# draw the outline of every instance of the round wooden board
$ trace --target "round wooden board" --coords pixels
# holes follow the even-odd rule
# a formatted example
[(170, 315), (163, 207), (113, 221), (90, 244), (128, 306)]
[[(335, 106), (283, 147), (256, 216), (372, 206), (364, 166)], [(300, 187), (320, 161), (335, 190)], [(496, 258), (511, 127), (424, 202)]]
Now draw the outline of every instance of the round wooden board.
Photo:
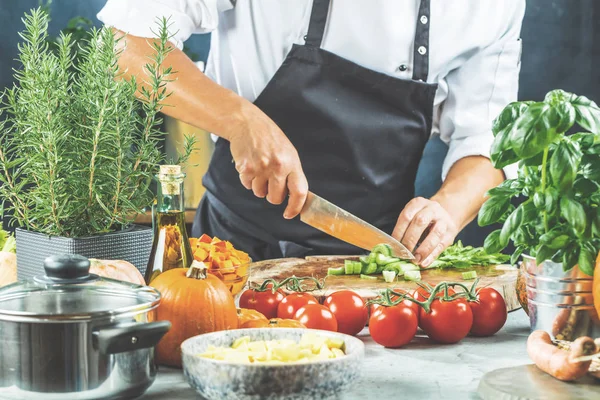
[(584, 400), (600, 398), (600, 382), (589, 376), (584, 377), (575, 382), (562, 382), (545, 373), (532, 364), (494, 370), (484, 375), (479, 384), (478, 393), (483, 400)]
[[(305, 259), (295, 258), (286, 258), (262, 261), (251, 264), (249, 282), (256, 284), (260, 284), (269, 278), (281, 280), (291, 276), (311, 276), (321, 279), (327, 277), (324, 289), (310, 292), (321, 300), (329, 294), (338, 290), (349, 289), (355, 291), (366, 300), (373, 299), (386, 287), (391, 287), (408, 290), (418, 288), (417, 284), (413, 282), (400, 280), (393, 283), (386, 283), (380, 275), (377, 281), (362, 279), (357, 275), (327, 276), (327, 268), (343, 266), (345, 260), (358, 260), (358, 256), (312, 256)], [(486, 267), (473, 267), (480, 279), (479, 286), (489, 286), (497, 290), (503, 295), (509, 312), (520, 308), (515, 289), (518, 269), (512, 266), (501, 265)], [(463, 281), (461, 273), (465, 271), (450, 269), (431, 269), (421, 271), (422, 280), (434, 286), (438, 283), (443, 281), (464, 282), (468, 287), (473, 281)]]

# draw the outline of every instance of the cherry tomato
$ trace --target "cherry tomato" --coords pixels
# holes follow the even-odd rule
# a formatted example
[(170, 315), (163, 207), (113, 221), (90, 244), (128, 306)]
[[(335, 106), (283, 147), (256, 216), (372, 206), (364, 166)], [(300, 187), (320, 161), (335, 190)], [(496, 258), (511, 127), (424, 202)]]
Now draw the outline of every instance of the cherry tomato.
[(293, 293), (288, 295), (279, 303), (277, 311), (277, 317), (281, 319), (293, 319), (294, 316), (298, 309), (307, 304), (318, 304), (317, 300), (312, 294), (306, 293)]
[[(252, 289), (248, 289), (241, 294), (239, 301), (239, 307), (242, 308), (252, 309), (261, 312), (267, 319), (276, 318), (277, 316), (278, 306), (285, 296), (279, 291), (274, 292), (271, 290), (267, 290), (263, 292), (259, 292)], [(272, 285), (268, 286), (272, 288)]]
[(470, 332), (473, 322), (473, 314), (469, 305), (466, 300), (462, 298), (449, 301), (445, 301), (437, 298), (431, 304), (431, 308), (430, 313), (426, 313), (424, 309), (420, 309), (420, 326), (427, 335), (432, 339), (438, 342), (445, 343), (456, 343), (463, 339)]
[(369, 331), (373, 340), (377, 343), (386, 347), (397, 348), (405, 345), (413, 339), (417, 331), (418, 319), (414, 311), (401, 303), (399, 305), (388, 307), (382, 306), (369, 318)]
[(368, 310), (364, 301), (361, 297), (354, 292), (349, 290), (344, 290), (333, 293), (326, 298), (323, 305), (329, 308), (336, 318), (338, 325), (337, 331), (345, 334), (354, 335), (358, 334), (366, 325), (368, 318)]
[(500, 330), (504, 325), (507, 319), (507, 311), (505, 301), (498, 291), (492, 288), (486, 287), (477, 290), (478, 301), (468, 302), (473, 314), (473, 324), (470, 333), (474, 336), (491, 336)]
[(298, 310), (293, 318), (298, 321), (308, 328), (311, 329), (317, 329), (333, 331), (337, 331), (338, 325), (337, 321), (333, 313), (325, 306), (318, 304), (308, 304), (298, 309)]
[[(428, 299), (430, 295), (430, 292), (420, 286), (419, 287), (414, 294), (414, 298), (415, 298), (420, 301), (424, 301)], [(455, 294), (455, 290), (451, 289), (453, 288), (448, 288), (448, 294), (451, 295)], [(444, 295), (444, 291), (442, 290), (435, 296), (438, 297), (443, 297)]]
[[(413, 310), (418, 319), (419, 316), (419, 311), (421, 307), (416, 303), (409, 300), (404, 300), (401, 304)], [(377, 304), (372, 304), (370, 307), (370, 312), (372, 316), (374, 314), (384, 306)], [(422, 297), (419, 297), (419, 294), (416, 290), (411, 292), (407, 292), (407, 294), (416, 299), (422, 301)], [(392, 295), (390, 300), (395, 301), (398, 297), (398, 296)]]

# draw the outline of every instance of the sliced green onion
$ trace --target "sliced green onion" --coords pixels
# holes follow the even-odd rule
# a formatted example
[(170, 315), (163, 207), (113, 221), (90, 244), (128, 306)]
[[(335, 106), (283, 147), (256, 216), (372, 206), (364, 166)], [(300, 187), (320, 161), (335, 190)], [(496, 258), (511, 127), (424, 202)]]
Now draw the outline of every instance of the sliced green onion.
[(407, 262), (400, 264), (400, 268), (404, 274), (411, 271), (415, 271), (419, 272), (420, 271), (420, 267), (414, 264)]
[(353, 272), (354, 266), (354, 261), (350, 260), (345, 260), (344, 264), (345, 274), (347, 275), (351, 275), (355, 272)]
[(391, 283), (395, 280), (397, 273), (395, 270), (385, 270), (382, 272), (385, 282), (390, 283)]
[(404, 274), (404, 279), (410, 281), (417, 281), (421, 280), (421, 275), (420, 271), (416, 271), (412, 270), (410, 271), (406, 271)]
[(465, 280), (473, 280), (478, 277), (476, 271), (469, 271), (467, 272), (463, 272), (462, 274), (462, 278)]
[(345, 268), (343, 267), (339, 267), (337, 268), (333, 267), (329, 267), (327, 271), (327, 275), (344, 275), (345, 273)]
[(392, 256), (392, 251), (391, 247), (387, 244), (378, 244), (373, 248), (372, 253), (377, 253), (382, 254), (386, 256)]
[(361, 279), (369, 280), (373, 280), (374, 281), (378, 279), (377, 276), (373, 276), (362, 274), (360, 276)]

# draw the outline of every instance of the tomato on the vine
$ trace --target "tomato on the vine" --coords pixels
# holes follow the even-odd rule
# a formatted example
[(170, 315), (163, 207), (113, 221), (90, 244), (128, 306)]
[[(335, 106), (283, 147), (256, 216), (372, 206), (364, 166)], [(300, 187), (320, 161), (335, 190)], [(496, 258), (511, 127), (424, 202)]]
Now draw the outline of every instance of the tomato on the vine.
[[(431, 293), (428, 290), (421, 286), (419, 286), (419, 287), (414, 293), (414, 298), (420, 301), (426, 301), (429, 297)], [(444, 296), (444, 292), (445, 291), (441, 290), (437, 293), (436, 297), (442, 297)], [(448, 288), (448, 293), (450, 296), (455, 294), (455, 292), (452, 288)]]
[(317, 329), (333, 331), (337, 331), (338, 325), (337, 321), (333, 313), (325, 306), (318, 304), (308, 304), (298, 309), (298, 310), (293, 318), (298, 321), (308, 328), (311, 329)]
[(470, 332), (473, 336), (491, 336), (500, 330), (504, 325), (507, 319), (507, 313), (506, 304), (503, 298), (499, 292), (492, 288), (487, 287), (476, 290), (478, 301), (471, 301), (468, 303), (471, 309), (473, 316), (473, 323)]
[(297, 293), (292, 293), (288, 295), (279, 303), (277, 311), (277, 317), (283, 319), (293, 319), (298, 309), (307, 304), (318, 304), (317, 299), (313, 295), (308, 293), (299, 292)]
[[(419, 311), (421, 307), (416, 303), (410, 300), (406, 299), (400, 303), (409, 308), (412, 309), (416, 316), (419, 317)], [(375, 303), (370, 305), (370, 315), (373, 315), (385, 306)], [(422, 296), (421, 298), (419, 294), (416, 290), (414, 291), (404, 293), (417, 300), (423, 301)], [(390, 299), (395, 302), (399, 297), (391, 294)]]
[(241, 294), (239, 301), (240, 308), (252, 309), (260, 312), (268, 319), (276, 318), (279, 304), (284, 298), (284, 294), (277, 290), (274, 293), (271, 289), (273, 285), (269, 284), (267, 290), (261, 292), (254, 289), (248, 289)]
[(380, 306), (374, 314), (372, 314), (369, 320), (369, 331), (371, 336), (375, 342), (386, 347), (397, 348), (405, 345), (413, 339), (417, 331), (418, 319), (417, 315), (413, 310), (402, 303), (395, 306)]
[(469, 305), (464, 298), (460, 298), (448, 301), (437, 298), (432, 301), (430, 307), (430, 311), (428, 314), (423, 307), (420, 311), (419, 325), (430, 338), (438, 342), (450, 344), (458, 342), (468, 335), (473, 323), (473, 314)]
[(368, 318), (368, 310), (364, 301), (359, 295), (352, 291), (348, 290), (343, 290), (330, 294), (325, 300), (323, 305), (329, 308), (335, 317), (338, 324), (337, 331), (345, 334), (354, 335), (358, 334), (366, 325)]

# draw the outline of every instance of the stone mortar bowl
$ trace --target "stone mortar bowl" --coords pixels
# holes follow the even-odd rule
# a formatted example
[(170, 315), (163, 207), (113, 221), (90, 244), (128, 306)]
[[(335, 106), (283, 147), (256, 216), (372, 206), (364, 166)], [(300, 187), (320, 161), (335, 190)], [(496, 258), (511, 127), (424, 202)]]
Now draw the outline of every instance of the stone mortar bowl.
[[(358, 381), (361, 370), (361, 362), (364, 357), (364, 344), (360, 339), (344, 334), (320, 330), (292, 328), (258, 328), (256, 329), (241, 329), (209, 333), (193, 337), (183, 342), (181, 347), (184, 376), (189, 384), (203, 397), (210, 400), (288, 399), (295, 400), (330, 398), (349, 388)], [(257, 364), (238, 364), (226, 361), (205, 358), (197, 356), (206, 350), (209, 345), (220, 347), (229, 347), (237, 338), (248, 336), (253, 340), (271, 340), (288, 339), (299, 341), (304, 334), (309, 332), (320, 336), (341, 339), (345, 344), (345, 357), (301, 363), (295, 363), (271, 365)]]

